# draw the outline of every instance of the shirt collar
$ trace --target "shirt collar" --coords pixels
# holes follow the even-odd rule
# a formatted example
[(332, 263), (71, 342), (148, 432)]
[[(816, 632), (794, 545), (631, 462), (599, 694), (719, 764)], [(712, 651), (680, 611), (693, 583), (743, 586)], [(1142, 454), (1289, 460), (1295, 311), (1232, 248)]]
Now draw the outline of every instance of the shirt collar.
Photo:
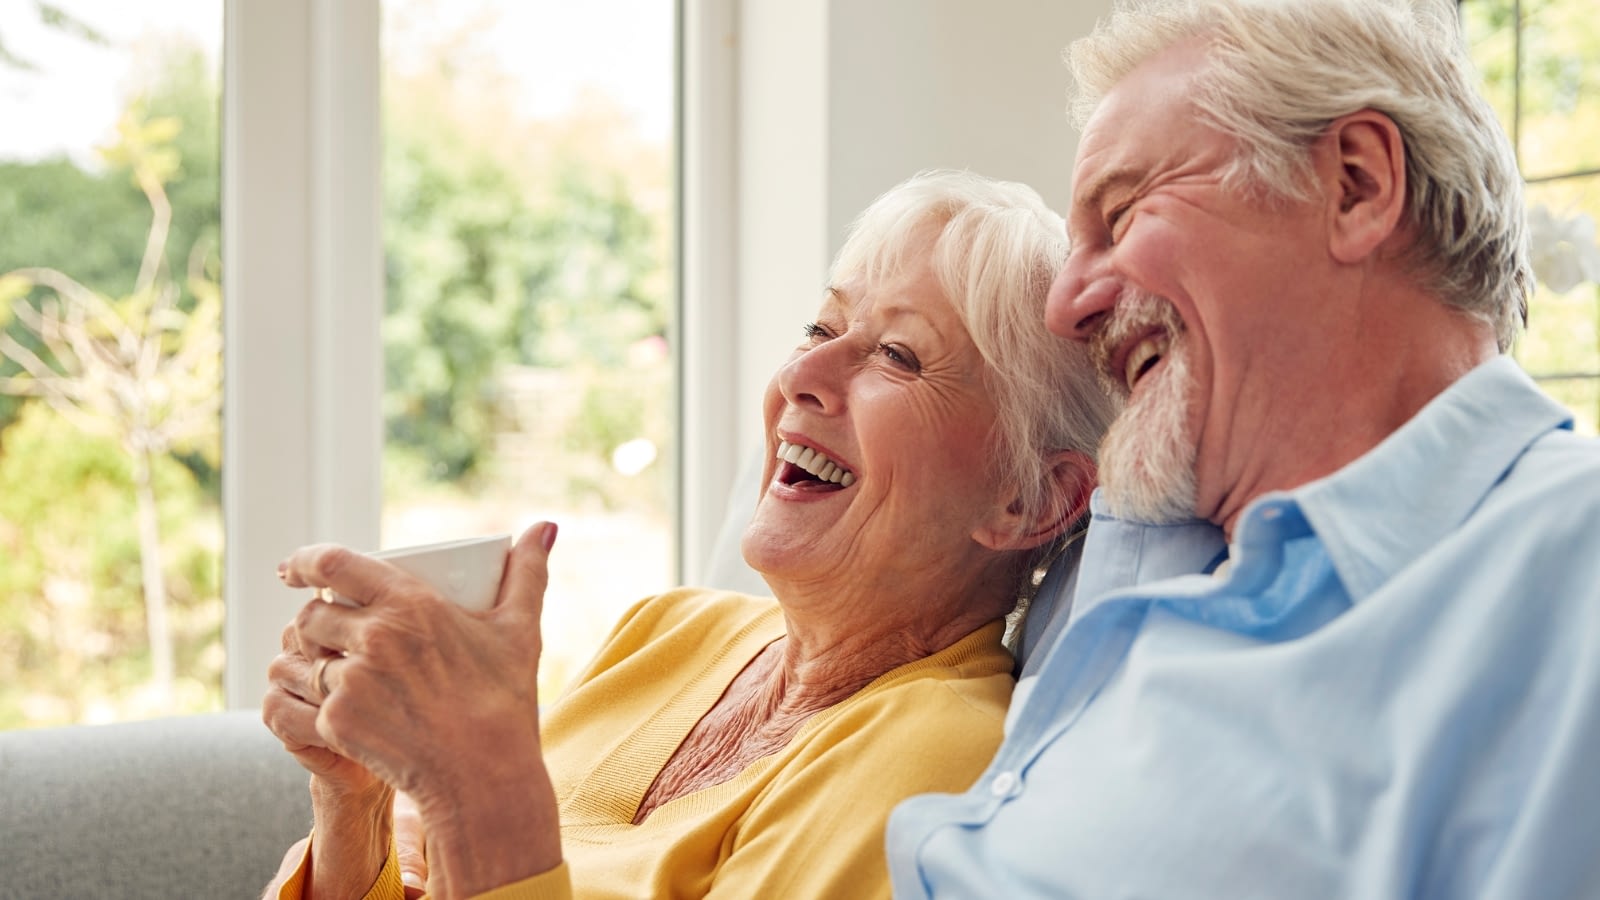
[(1452, 385), (1372, 450), (1335, 473), (1289, 492), (1325, 547), (1352, 600), (1358, 602), (1461, 524), (1530, 444), (1554, 428), (1571, 428), (1571, 414), (1541, 392), (1514, 361), (1504, 355), (1482, 364)]
[(1082, 552), (1084, 563), (1078, 573), (1073, 616), (1077, 617), (1113, 592), (1176, 576), (1209, 572), (1226, 554), (1226, 544), (1221, 529), (1208, 521), (1196, 519), (1176, 523), (1152, 524), (1111, 515), (1101, 488), (1097, 488), (1091, 498), (1092, 518)]

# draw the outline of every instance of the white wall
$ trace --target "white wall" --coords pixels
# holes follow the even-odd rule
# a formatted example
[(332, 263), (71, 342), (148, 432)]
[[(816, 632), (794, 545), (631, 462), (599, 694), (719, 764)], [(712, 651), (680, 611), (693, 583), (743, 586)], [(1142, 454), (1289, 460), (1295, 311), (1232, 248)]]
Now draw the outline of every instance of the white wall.
[[(686, 125), (697, 141), (715, 140), (733, 164), (713, 171), (698, 171), (698, 178), (726, 177), (733, 185), (716, 195), (737, 224), (726, 249), (686, 228), (685, 245), (722, 260), (719, 285), (685, 270), (686, 317), (719, 316), (729, 348), (696, 344), (691, 333), (684, 352), (694, 358), (724, 353), (709, 390), (685, 398), (687, 421), (733, 422), (737, 437), (731, 443), (717, 435), (684, 436), (684, 574), (693, 582), (711, 544), (734, 469), (757, 453), (761, 441), (760, 394), (774, 368), (798, 341), (801, 325), (814, 311), (829, 261), (851, 219), (877, 195), (920, 169), (942, 166), (1031, 183), (1057, 209), (1065, 209), (1076, 137), (1066, 120), (1067, 74), (1060, 57), (1065, 45), (1109, 11), (1111, 0), (686, 0), (686, 50), (729, 45), (737, 85), (719, 116), (697, 118), (690, 108)], [(707, 185), (697, 181), (692, 159), (686, 159), (685, 201), (705, 196)], [(722, 29), (696, 43), (696, 20), (714, 9)], [(696, 86), (693, 65), (686, 67), (686, 89), (691, 97), (705, 86)]]
[(828, 96), (829, 198), (828, 235), (831, 249), (839, 247), (852, 216), (888, 187), (924, 166), (968, 168), (981, 174), (1029, 183), (1059, 210), (1066, 204), (1076, 136), (1066, 119), (1067, 75), (1060, 55), (1069, 39), (1093, 24), (1094, 13), (1109, 10), (1109, 1), (1065, 3), (1058, 0), (1012, 0), (980, 3), (967, 0), (835, 2), (830, 27)]

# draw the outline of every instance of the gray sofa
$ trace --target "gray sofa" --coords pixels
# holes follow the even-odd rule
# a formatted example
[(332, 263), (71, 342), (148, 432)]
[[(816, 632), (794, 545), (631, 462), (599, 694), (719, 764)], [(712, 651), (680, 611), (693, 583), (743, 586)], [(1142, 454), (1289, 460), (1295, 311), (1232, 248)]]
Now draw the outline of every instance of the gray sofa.
[(286, 848), (311, 827), (307, 775), (263, 724), (256, 711), (240, 711), (121, 724), (0, 732), (0, 899), (91, 898), (255, 898), (274, 874)]

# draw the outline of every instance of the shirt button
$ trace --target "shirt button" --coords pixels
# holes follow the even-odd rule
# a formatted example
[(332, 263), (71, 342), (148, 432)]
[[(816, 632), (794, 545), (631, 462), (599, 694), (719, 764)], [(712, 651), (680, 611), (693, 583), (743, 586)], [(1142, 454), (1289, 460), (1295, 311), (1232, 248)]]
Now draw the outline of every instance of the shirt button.
[(1013, 772), (1002, 772), (995, 776), (991, 782), (990, 787), (991, 792), (995, 797), (1006, 798), (1012, 797), (1020, 793), (1020, 781)]

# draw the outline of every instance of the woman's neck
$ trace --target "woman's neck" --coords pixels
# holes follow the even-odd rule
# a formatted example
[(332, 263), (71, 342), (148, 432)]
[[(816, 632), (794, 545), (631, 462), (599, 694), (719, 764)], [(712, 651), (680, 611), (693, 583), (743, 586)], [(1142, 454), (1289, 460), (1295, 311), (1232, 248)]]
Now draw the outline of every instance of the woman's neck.
[(786, 637), (773, 646), (780, 648), (782, 656), (768, 677), (766, 688), (771, 706), (775, 711), (824, 709), (850, 696), (885, 673), (940, 652), (1004, 613), (995, 608), (985, 612), (975, 609), (968, 613), (941, 618), (940, 622), (879, 620), (844, 628), (831, 621), (809, 628), (805, 616), (786, 614)]
[(838, 616), (821, 617), (827, 625), (807, 627), (805, 614), (793, 615), (784, 607), (790, 633), (767, 646), (742, 669), (710, 710), (696, 723), (645, 793), (633, 819), (637, 825), (661, 805), (680, 796), (728, 781), (754, 761), (781, 751), (812, 716), (848, 699), (883, 674), (946, 649), (998, 614), (983, 615), (974, 603), (974, 613), (942, 618), (935, 625), (926, 617), (899, 624), (884, 616), (861, 628), (840, 627)]
[(850, 695), (884, 673), (947, 648), (986, 623), (1009, 613), (1017, 600), (1010, 588), (1016, 562), (994, 555), (985, 565), (907, 575), (903, 572), (868, 581), (857, 574), (841, 586), (833, 576), (816, 582), (770, 580), (784, 613), (786, 639), (782, 643), (782, 662), (769, 687), (778, 698), (777, 708), (822, 708)]

